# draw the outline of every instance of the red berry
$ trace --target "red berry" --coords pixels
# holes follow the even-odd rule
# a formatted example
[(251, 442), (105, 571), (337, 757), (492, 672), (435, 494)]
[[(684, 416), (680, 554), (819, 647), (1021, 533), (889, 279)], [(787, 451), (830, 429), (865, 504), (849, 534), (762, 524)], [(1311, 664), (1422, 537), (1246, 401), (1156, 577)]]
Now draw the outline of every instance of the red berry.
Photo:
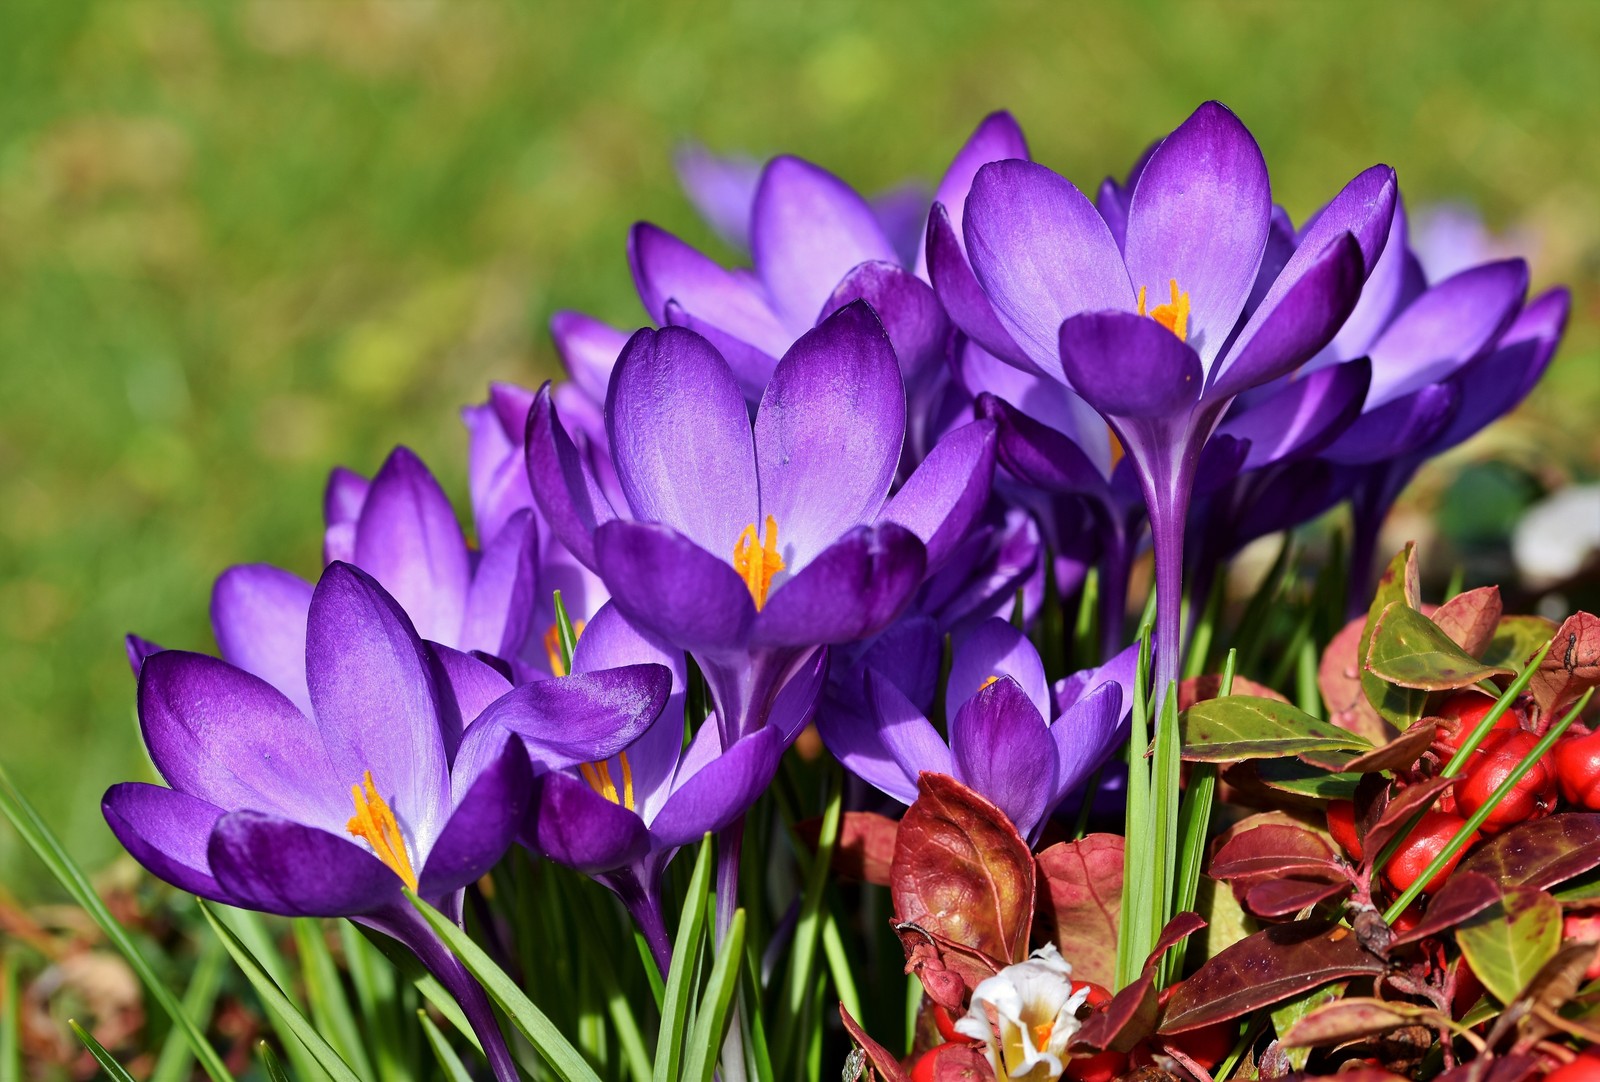
[(1355, 807), (1351, 800), (1334, 800), (1329, 802), (1326, 811), (1329, 833), (1351, 859), (1359, 861), (1363, 858), (1363, 849), (1355, 826)]
[(1409, 932), (1419, 924), (1423, 915), (1423, 908), (1420, 902), (1412, 902), (1393, 922), (1390, 926), (1394, 932), (1402, 934)]
[(910, 1082), (933, 1082), (940, 1058), (945, 1055), (954, 1054), (956, 1050), (968, 1046), (956, 1043), (947, 1043), (935, 1047), (923, 1053), (917, 1060), (910, 1073)]
[(937, 1004), (933, 1004), (931, 1013), (937, 1029), (945, 1042), (973, 1043), (973, 1039), (955, 1030), (954, 1022), (949, 1013), (945, 1008)]
[(1561, 794), (1570, 803), (1592, 810), (1600, 810), (1600, 731), (1586, 736), (1566, 736), (1555, 744), (1551, 755), (1558, 778)]
[(1545, 1075), (1546, 1082), (1600, 1082), (1600, 1052), (1591, 1047), (1570, 1062), (1556, 1068)]
[(1083, 989), (1089, 989), (1084, 1004), (1091, 1009), (1099, 1009), (1110, 1003), (1113, 995), (1105, 987), (1094, 982), (1073, 980), (1071, 986), (1072, 992), (1075, 993)]
[(1126, 1054), (1113, 1051), (1107, 1051), (1088, 1056), (1075, 1056), (1067, 1062), (1062, 1077), (1073, 1082), (1109, 1082), (1123, 1074), (1128, 1065), (1128, 1058)]
[[(1592, 911), (1584, 914), (1569, 914), (1564, 917), (1562, 936), (1564, 940), (1600, 945), (1600, 912)], [(1585, 980), (1594, 980), (1600, 977), (1600, 953), (1599, 951), (1584, 974)]]
[[(1461, 691), (1450, 696), (1439, 707), (1437, 717), (1441, 720), (1434, 740), (1452, 752), (1458, 750), (1497, 701), (1484, 693), (1475, 691)], [(1491, 732), (1521, 728), (1523, 712), (1514, 705), (1505, 711), (1495, 723)]]
[(1176, 1049), (1208, 1071), (1212, 1069), (1231, 1053), (1239, 1035), (1239, 1027), (1235, 1020), (1227, 1020), (1193, 1030), (1162, 1038), (1168, 1047)]
[[(1533, 734), (1519, 730), (1492, 733), (1471, 757), (1455, 790), (1458, 809), (1463, 816), (1470, 816), (1487, 803), (1494, 793), (1539, 742)], [(1535, 762), (1500, 803), (1496, 805), (1481, 825), (1485, 833), (1493, 834), (1506, 827), (1550, 814), (1556, 802), (1557, 774), (1550, 761), (1542, 759)]]
[(1483, 996), (1486, 990), (1464, 956), (1456, 962), (1455, 982), (1451, 1005), (1452, 1015), (1457, 1019), (1462, 1018)]
[[(1424, 814), (1413, 831), (1394, 853), (1384, 870), (1384, 876), (1395, 890), (1403, 891), (1409, 888), (1466, 822), (1459, 816), (1431, 809)], [(1440, 888), (1478, 835), (1474, 832), (1466, 843), (1423, 888), (1423, 894), (1431, 894)]]

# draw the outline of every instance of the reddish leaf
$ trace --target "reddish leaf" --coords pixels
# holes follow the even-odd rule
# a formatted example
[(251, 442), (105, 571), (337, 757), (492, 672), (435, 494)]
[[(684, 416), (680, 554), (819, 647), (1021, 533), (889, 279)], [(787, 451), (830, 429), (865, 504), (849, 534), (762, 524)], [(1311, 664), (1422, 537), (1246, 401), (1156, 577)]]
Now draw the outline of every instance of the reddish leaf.
[(1409, 1082), (1408, 1078), (1378, 1067), (1363, 1065), (1351, 1068), (1341, 1069), (1335, 1075), (1323, 1076), (1303, 1076), (1302, 1082)]
[(1338, 876), (1335, 850), (1321, 834), (1296, 825), (1265, 824), (1233, 835), (1216, 853), (1207, 872), (1213, 878), (1228, 880), (1260, 875), (1278, 875), (1306, 873)]
[(1175, 988), (1160, 1030), (1164, 1033), (1184, 1032), (1239, 1016), (1299, 995), (1334, 980), (1382, 973), (1384, 962), (1364, 949), (1351, 929), (1318, 921), (1304, 921), (1270, 927), (1231, 946), (1205, 962), (1197, 972)]
[(1322, 655), (1318, 672), (1318, 687), (1328, 711), (1328, 721), (1375, 744), (1382, 744), (1389, 739), (1393, 731), (1367, 701), (1361, 686), (1361, 667), (1359, 651), (1367, 618), (1359, 617), (1350, 622), (1332, 639)]
[(898, 1060), (885, 1048), (866, 1033), (841, 1003), (839, 1009), (843, 1023), (856, 1045), (862, 1050), (873, 1067), (886, 1082), (910, 1082), (910, 1077)]
[[(949, 776), (925, 771), (919, 778), (919, 797), (900, 822), (890, 876), (897, 923), (914, 923), (940, 939), (996, 962), (996, 969), (1026, 957), (1035, 904), (1035, 864), (1031, 851), (999, 808)], [(970, 988), (990, 974), (968, 957), (950, 955), (943, 960), (947, 966), (960, 972)]]
[[(1366, 670), (1391, 684), (1411, 690), (1436, 691), (1467, 687), (1491, 676), (1510, 674), (1509, 669), (1484, 664), (1463, 650), (1428, 617), (1401, 602), (1393, 602), (1384, 609), (1374, 626), (1366, 662)], [(1409, 696), (1402, 704), (1408, 714), (1418, 696)]]
[(995, 1074), (987, 1056), (971, 1046), (948, 1044), (940, 1047), (934, 1061), (930, 1082), (994, 1082)]
[(1431, 745), (1437, 730), (1437, 723), (1432, 721), (1421, 721), (1408, 728), (1404, 733), (1382, 746), (1335, 765), (1332, 769), (1349, 773), (1371, 773), (1411, 768)]
[[(1188, 678), (1180, 682), (1178, 707), (1181, 712), (1198, 702), (1214, 699), (1219, 696), (1222, 678), (1218, 673)], [(1230, 694), (1245, 695), (1278, 700), (1287, 704), (1290, 700), (1272, 688), (1240, 676), (1235, 676)]]
[(1177, 914), (1163, 927), (1151, 952), (1144, 963), (1143, 971), (1148, 973), (1167, 952), (1190, 936), (1207, 927), (1207, 921), (1197, 913), (1186, 911)]
[(1600, 865), (1600, 813), (1564, 813), (1525, 823), (1494, 836), (1469, 855), (1459, 867), (1457, 874), (1468, 871), (1481, 872), (1501, 883), (1547, 889)]
[(1395, 834), (1404, 828), (1414, 815), (1433, 806), (1439, 794), (1454, 784), (1458, 779), (1433, 778), (1427, 781), (1408, 786), (1391, 798), (1373, 825), (1367, 828), (1362, 839), (1363, 852), (1367, 861), (1371, 862)]
[(1429, 901), (1426, 911), (1421, 920), (1412, 928), (1395, 936), (1393, 943), (1398, 945), (1416, 941), (1448, 931), (1501, 899), (1501, 889), (1494, 879), (1481, 873), (1458, 869)]
[(1445, 602), (1432, 615), (1434, 622), (1455, 642), (1469, 654), (1479, 658), (1492, 640), (1503, 613), (1503, 606), (1498, 586), (1485, 586), (1461, 593)]
[(1073, 1053), (1108, 1051), (1128, 1052), (1155, 1031), (1159, 1010), (1158, 996), (1154, 982), (1154, 975), (1148, 971), (1117, 993), (1106, 1007), (1092, 1014), (1075, 1035), (1069, 1049)]
[(1039, 911), (1061, 953), (1071, 960), (1075, 977), (1110, 987), (1114, 983), (1125, 841), (1118, 835), (1092, 833), (1079, 841), (1054, 844), (1038, 855)]
[(1369, 610), (1358, 646), (1360, 686), (1367, 701), (1383, 719), (1401, 729), (1409, 727), (1420, 715), (1427, 696), (1421, 691), (1398, 687), (1372, 672), (1369, 667), (1375, 633), (1384, 611), (1391, 605), (1397, 604), (1413, 610), (1420, 609), (1419, 583), (1414, 544), (1408, 543), (1403, 551), (1393, 559), (1383, 575)]
[(1501, 618), (1489, 645), (1480, 656), (1487, 663), (1511, 667), (1519, 671), (1538, 650), (1551, 640), (1557, 630), (1557, 624), (1545, 617), (1530, 615), (1515, 615)]
[[(914, 923), (897, 924), (895, 929), (901, 940), (906, 959), (905, 973), (917, 975), (929, 998), (952, 1013), (959, 1013), (964, 1009), (967, 991), (979, 981), (996, 972), (998, 968), (993, 961), (975, 954), (968, 957), (963, 965), (954, 968), (945, 963), (944, 943), (932, 934)], [(952, 957), (961, 958), (960, 952), (951, 951)]]
[[(831, 866), (844, 879), (861, 881), (881, 886), (888, 886), (898, 822), (885, 816), (868, 812), (844, 812)], [(797, 823), (796, 832), (811, 851), (815, 852), (821, 826), (821, 818), (814, 818)]]
[(1349, 1041), (1364, 1037), (1377, 1036), (1395, 1029), (1417, 1024), (1448, 1025), (1449, 1018), (1436, 1009), (1400, 1002), (1392, 1003), (1370, 998), (1350, 997), (1320, 1007), (1295, 1023), (1283, 1037), (1283, 1044), (1295, 1047), (1312, 1047)]
[(1587, 689), (1600, 685), (1600, 618), (1586, 612), (1578, 612), (1567, 619), (1554, 635), (1551, 648), (1527, 687), (1543, 713), (1556, 714), (1577, 699)]
[(1351, 889), (1351, 882), (1342, 878), (1335, 880), (1319, 879), (1282, 878), (1265, 880), (1250, 887), (1242, 904), (1254, 915), (1271, 918), (1296, 914), (1308, 907), (1347, 892)]

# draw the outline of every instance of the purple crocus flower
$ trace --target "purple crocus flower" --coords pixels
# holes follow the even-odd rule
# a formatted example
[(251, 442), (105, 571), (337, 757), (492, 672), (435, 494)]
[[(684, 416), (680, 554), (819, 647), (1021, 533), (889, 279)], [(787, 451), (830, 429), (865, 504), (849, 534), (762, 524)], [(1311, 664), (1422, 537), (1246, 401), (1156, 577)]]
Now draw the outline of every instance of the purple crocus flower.
[(523, 822), (532, 783), (529, 757), (509, 736), (481, 750), (471, 782), (453, 773), (444, 734), (447, 713), (501, 720), (504, 729), (536, 727), (553, 734), (531, 758), (544, 770), (608, 756), (638, 737), (666, 699), (669, 673), (660, 667), (642, 666), (598, 674), (581, 681), (531, 685), (485, 703), (470, 668), (489, 668), (462, 653), (430, 651), (396, 601), (366, 573), (337, 561), (325, 571), (310, 600), (304, 634), (309, 710), (301, 710), (269, 683), (224, 661), (181, 651), (161, 651), (143, 659), (137, 705), (149, 755), (169, 787), (140, 783), (115, 784), (102, 801), (107, 824), (132, 855), (159, 878), (207, 899), (282, 916), (350, 917), (405, 944), (460, 1002), (502, 1082), (518, 1078), (483, 991), (403, 897), (405, 887), (459, 920), (462, 889), (496, 864)]
[(1131, 689), (1137, 663), (1137, 647), (1130, 647), (1102, 668), (1078, 673), (1049, 687), (1040, 657), (1024, 634), (1005, 620), (991, 619), (974, 630), (954, 651), (946, 689), (949, 740), (944, 740), (895, 675), (870, 667), (864, 676), (871, 724), (835, 724), (824, 715), (818, 724), (825, 742), (847, 769), (902, 804), (915, 802), (919, 773), (933, 771), (952, 775), (998, 805), (1030, 842), (1037, 840), (1050, 813), (1106, 761), (1127, 738), (1126, 723), (1131, 713)]
[(1133, 182), (1125, 220), (1113, 224), (1069, 182), (1042, 166), (1021, 160), (994, 162), (977, 171), (958, 235), (947, 208), (936, 208), (929, 229), (929, 261), (938, 293), (957, 325), (994, 355), (1065, 383), (1107, 419), (1137, 470), (1151, 523), (1161, 604), (1157, 621), (1156, 688), (1165, 688), (1177, 677), (1184, 523), (1204, 447), (1235, 395), (1292, 371), (1317, 352), (1344, 322), (1385, 240), (1394, 204), (1393, 170), (1377, 166), (1355, 178), (1325, 209), (1252, 307), (1274, 214), (1262, 153), (1244, 126), (1221, 104), (1207, 103), (1154, 148)]

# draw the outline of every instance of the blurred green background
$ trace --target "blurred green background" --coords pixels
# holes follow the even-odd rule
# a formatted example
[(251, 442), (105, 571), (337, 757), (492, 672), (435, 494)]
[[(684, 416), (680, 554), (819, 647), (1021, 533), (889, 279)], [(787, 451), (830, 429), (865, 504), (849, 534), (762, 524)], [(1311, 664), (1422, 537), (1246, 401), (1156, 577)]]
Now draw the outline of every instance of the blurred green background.
[[(114, 854), (97, 805), (106, 784), (150, 772), (138, 743), (121, 634), (132, 629), (168, 645), (211, 649), (206, 614), (211, 578), (230, 562), (273, 561), (314, 577), (320, 549), (319, 489), (335, 462), (370, 472), (396, 441), (414, 446), (461, 496), (465, 445), (455, 412), (495, 378), (534, 383), (555, 371), (544, 323), (556, 307), (580, 307), (624, 325), (642, 320), (622, 254), (627, 225), (644, 216), (707, 244), (670, 171), (672, 146), (692, 135), (722, 150), (798, 151), (869, 191), (938, 172), (985, 111), (1008, 106), (1023, 123), (1037, 156), (1086, 186), (1117, 171), (1206, 97), (1227, 101), (1256, 132), (1272, 167), (1277, 197), (1298, 219), (1370, 162), (1392, 162), (1413, 204), (1459, 197), (1534, 244), (1536, 282), (1569, 281), (1577, 291), (1574, 325), (1551, 378), (1521, 414), (1461, 458), (1507, 456), (1545, 487), (1596, 473), (1600, 369), (1600, 4), (1061, 4), (664, 3), (637, 5), (260, 0), (251, 3), (7, 1), (0, 9), (0, 758), (91, 868)], [(0, 884), (25, 900), (48, 892), (41, 873), (0, 828)]]

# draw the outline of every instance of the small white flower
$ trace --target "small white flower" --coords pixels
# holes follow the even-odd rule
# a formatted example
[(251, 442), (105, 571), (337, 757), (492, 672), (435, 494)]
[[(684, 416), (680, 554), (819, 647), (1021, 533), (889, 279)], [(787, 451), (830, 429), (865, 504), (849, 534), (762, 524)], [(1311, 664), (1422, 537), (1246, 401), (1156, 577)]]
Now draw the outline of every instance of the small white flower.
[(1025, 961), (1010, 966), (981, 982), (973, 992), (970, 1011), (954, 1025), (959, 1033), (983, 1042), (997, 1078), (1046, 1082), (1060, 1078), (1068, 1058), (1065, 1049), (1080, 1026), (1076, 1013), (1089, 994), (1087, 987), (1073, 992), (1070, 967), (1054, 945), (1046, 945)]

